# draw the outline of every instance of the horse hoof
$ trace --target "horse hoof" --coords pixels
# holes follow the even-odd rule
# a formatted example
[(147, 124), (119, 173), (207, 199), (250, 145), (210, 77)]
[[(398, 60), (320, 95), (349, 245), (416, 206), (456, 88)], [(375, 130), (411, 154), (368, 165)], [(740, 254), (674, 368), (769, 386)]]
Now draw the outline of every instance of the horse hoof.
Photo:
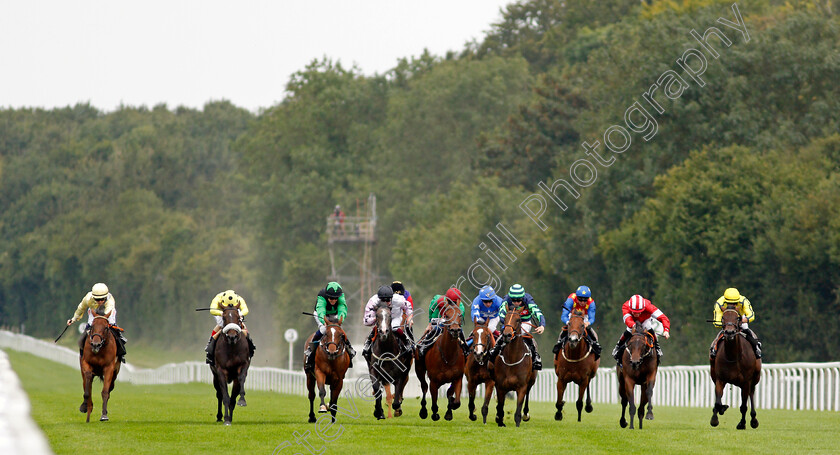
[(719, 410), (719, 414), (722, 415), (726, 412), (725, 411), (730, 407), (727, 405), (721, 405), (721, 406)]
[(102, 422), (106, 422), (109, 421), (109, 417), (106, 415), (102, 415), (99, 420)]
[(710, 424), (712, 427), (716, 427), (719, 425), (719, 421), (716, 415), (710, 420)]
[(428, 412), (424, 407), (422, 410), (421, 408), (419, 415), (421, 419), (426, 419), (428, 416)]
[(453, 417), (453, 415), (451, 411), (449, 411), (444, 415), (444, 419), (448, 421), (451, 421)]
[(528, 422), (530, 419), (530, 415), (528, 414), (524, 414), (522, 417), (522, 421)]
[(237, 406), (243, 407), (247, 406), (247, 404), (244, 398), (239, 398), (241, 399), (237, 402)]
[(620, 423), (621, 428), (626, 428), (628, 425), (626, 421), (625, 420), (621, 420)]
[(87, 408), (86, 403), (84, 403), (84, 402), (80, 405), (79, 410), (81, 413), (85, 413), (87, 412)]
[(231, 426), (232, 424), (232, 422), (230, 421), (225, 421), (224, 424), (224, 426)]
[(752, 419), (750, 423), (751, 428), (755, 429), (756, 428), (759, 426), (759, 423), (757, 419)]
[(399, 409), (395, 409), (394, 412), (394, 417), (399, 417), (401, 416), (403, 412), (401, 408)]
[(325, 405), (321, 405), (318, 412), (321, 413), (325, 413), (329, 411)]
[(438, 421), (440, 419), (440, 415), (436, 413), (433, 413), (432, 416), (432, 420), (434, 421)]
[(385, 420), (386, 417), (383, 415), (378, 415), (376, 416), (377, 420)]
[(654, 417), (652, 413), (648, 413), (645, 417), (646, 420), (654, 420)]
[(562, 421), (563, 415), (562, 417), (562, 413), (563, 412), (557, 411), (554, 416), (554, 419), (557, 421)]
[(475, 421), (477, 420), (477, 416), (473, 414), (474, 415), (470, 415), (469, 418), (471, 421)]
[(315, 418), (314, 414), (309, 416), (308, 421), (310, 423), (314, 423), (316, 422), (316, 418)]
[(587, 413), (591, 413), (593, 410), (593, 406), (591, 404), (587, 404), (585, 408), (585, 410)]
[(744, 422), (739, 422), (739, 423), (736, 427), (736, 429), (741, 430), (745, 430), (746, 428), (746, 423)]

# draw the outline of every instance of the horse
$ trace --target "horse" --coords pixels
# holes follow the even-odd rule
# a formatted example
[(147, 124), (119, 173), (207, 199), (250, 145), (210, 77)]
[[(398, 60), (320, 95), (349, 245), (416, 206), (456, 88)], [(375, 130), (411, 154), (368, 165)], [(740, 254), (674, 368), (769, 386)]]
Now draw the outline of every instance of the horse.
[(121, 365), (117, 358), (117, 341), (108, 321), (111, 312), (104, 314), (104, 305), (100, 305), (97, 309), (92, 323), (87, 333), (81, 341), (82, 347), (82, 355), (80, 359), (80, 366), (83, 382), (84, 400), (79, 409), (83, 413), (87, 414), (86, 422), (90, 422), (90, 417), (93, 407), (93, 402), (91, 397), (93, 377), (97, 377), (102, 380), (103, 386), (101, 394), (103, 403), (100, 421), (109, 421), (107, 406), (111, 392), (114, 388)]
[[(504, 344), (494, 362), (493, 367), (494, 384), (497, 397), (497, 409), (496, 422), (500, 427), (504, 427), (504, 406), (505, 396), (508, 391), (517, 391), (517, 407), (513, 417), (518, 428), (522, 420), (528, 421), (530, 419), (528, 405), (528, 395), (536, 379), (536, 373), (533, 369), (533, 362), (530, 351), (524, 340), (524, 336), (532, 336), (528, 334), (521, 334), (521, 315), (522, 307), (518, 307), (506, 314), (504, 328), (501, 339)], [(523, 401), (524, 403), (524, 416), (523, 413)]]
[(468, 383), (469, 404), (468, 404), (470, 420), (475, 421), (477, 417), (474, 412), (475, 410), (475, 398), (478, 385), (485, 384), (485, 396), (484, 403), (481, 409), (484, 425), (486, 423), (489, 407), (489, 403), (492, 396), (495, 383), (492, 375), (489, 370), (489, 365), (487, 361), (487, 356), (489, 351), (495, 344), (491, 331), (486, 324), (476, 324), (472, 332), (471, 336), (473, 343), (470, 350), (470, 354), (467, 358), (465, 366), (465, 373)]
[[(444, 416), (445, 420), (450, 421), (453, 417), (453, 411), (460, 407), (460, 398), (466, 361), (460, 342), (462, 313), (458, 305), (448, 299), (444, 299), (444, 303), (440, 310), (440, 317), (446, 327), (443, 332), (426, 352), (423, 359), (418, 358), (415, 367), (416, 374), (420, 382), (422, 393), (420, 416), (424, 420), (428, 415), (426, 408), (426, 392), (429, 391), (432, 402), (432, 421), (438, 421), (440, 417), (437, 404), (439, 388), (446, 383), (450, 384), (447, 393), (448, 402), (447, 411)], [(429, 380), (427, 385), (426, 374)]]
[[(315, 365), (312, 371), (306, 372), (307, 386), (310, 404), (309, 423), (316, 422), (314, 410), (315, 386), (317, 384), (321, 401), (319, 413), (326, 413), (328, 409), (324, 402), (326, 391), (325, 385), (330, 385), (330, 403), (329, 408), (334, 420), (337, 409), (337, 402), (343, 386), (343, 381), (350, 362), (350, 356), (346, 348), (346, 335), (341, 326), (341, 321), (330, 317), (326, 321), (326, 333), (321, 337), (318, 347), (315, 352), (310, 354), (315, 356)], [(304, 346), (309, 346), (313, 335), (309, 338)]]
[(557, 396), (555, 420), (563, 420), (562, 412), (564, 404), (563, 397), (566, 386), (569, 382), (575, 382), (579, 387), (579, 397), (576, 403), (578, 419), (580, 423), (582, 413), (584, 391), (586, 395), (586, 412), (591, 413), (593, 409), (591, 402), (589, 387), (590, 380), (595, 377), (600, 364), (600, 359), (596, 359), (592, 352), (592, 347), (586, 336), (584, 324), (584, 314), (582, 310), (577, 309), (572, 312), (567, 325), (568, 338), (562, 349), (555, 356), (554, 362), (556, 374), (558, 378), (557, 385)]
[(721, 320), (723, 327), (723, 343), (715, 358), (710, 361), (711, 367), (710, 374), (715, 386), (716, 399), (710, 424), (714, 427), (719, 425), (718, 414), (723, 414), (728, 409), (728, 405), (722, 405), (721, 400), (724, 388), (727, 383), (735, 385), (741, 389), (741, 419), (735, 428), (742, 430), (746, 428), (746, 421), (747, 399), (749, 399), (751, 408), (751, 414), (750, 426), (755, 429), (760, 425), (756, 417), (754, 394), (756, 386), (760, 380), (762, 360), (756, 358), (751, 344), (740, 332), (740, 316), (734, 305), (729, 304), (723, 312)]
[[(233, 411), (236, 405), (236, 397), (240, 395), (239, 406), (246, 406), (244, 394), (244, 385), (250, 363), (248, 341), (242, 334), (242, 328), (238, 305), (228, 305), (222, 309), (222, 335), (225, 341), (216, 343), (214, 353), (215, 361), (214, 365), (210, 366), (218, 404), (217, 413), (217, 422), (221, 422), (223, 417), (222, 408), (224, 404), (224, 425), (231, 425)], [(229, 395), (227, 385), (232, 382), (232, 388)]]
[(629, 401), (630, 429), (634, 428), (633, 421), (636, 410), (634, 395), (635, 385), (640, 385), (640, 403), (638, 409), (639, 429), (642, 429), (644, 409), (647, 403), (647, 413), (644, 419), (653, 420), (652, 403), (653, 392), (658, 368), (657, 357), (654, 346), (654, 335), (644, 329), (638, 321), (633, 328), (631, 338), (627, 341), (625, 351), (622, 355), (622, 362), (617, 367), (618, 387), (622, 405), (622, 414), (619, 425), (623, 428), (627, 427), (627, 422), (625, 418), (625, 412)]
[[(369, 370), (376, 399), (374, 412), (374, 416), (378, 419), (386, 419), (382, 406), (382, 391), (383, 387), (386, 393), (387, 417), (392, 417), (392, 407), (396, 418), (402, 415), (401, 405), (403, 400), (403, 392), (408, 380), (412, 359), (412, 350), (403, 351), (396, 336), (391, 327), (392, 316), (390, 306), (381, 303), (376, 310), (375, 334), (371, 346), (371, 361), (369, 365)], [(394, 395), (391, 391), (391, 383), (395, 386)]]

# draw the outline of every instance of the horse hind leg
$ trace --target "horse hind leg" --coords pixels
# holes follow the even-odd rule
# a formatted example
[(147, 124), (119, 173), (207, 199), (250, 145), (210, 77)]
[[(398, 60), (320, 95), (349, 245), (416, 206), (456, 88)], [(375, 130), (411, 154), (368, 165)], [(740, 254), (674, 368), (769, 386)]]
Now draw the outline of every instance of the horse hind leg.
[(522, 411), (523, 405), (527, 396), (526, 386), (520, 388), (517, 392), (517, 403), (516, 410), (514, 414), (514, 419), (517, 427), (519, 427), (521, 423), (522, 419)]
[(555, 405), (556, 411), (554, 418), (555, 420), (560, 421), (563, 419), (563, 409), (565, 402), (563, 399), (564, 392), (565, 394), (566, 382), (562, 379), (558, 377), (557, 388), (557, 400)]
[(313, 373), (307, 373), (306, 380), (308, 393), (308, 397), (310, 405), (310, 409), (308, 421), (310, 423), (315, 423), (316, 419), (314, 411), (315, 385), (315, 379)]
[(394, 397), (391, 389), (392, 385), (387, 383), (384, 387), (385, 388), (386, 396), (387, 418), (391, 418), (393, 417), (392, 413)]
[(427, 403), (426, 398), (426, 394), (428, 390), (428, 385), (426, 381), (425, 374), (425, 370), (418, 359), (415, 365), (415, 370), (419, 381), (421, 386), (421, 408), (419, 413), (420, 419), (426, 419), (428, 416), (428, 412), (426, 407)]
[(590, 390), (588, 386), (588, 382), (587, 381), (586, 394), (586, 402), (584, 410), (588, 413), (589, 413), (593, 412), (593, 408), (590, 394)]
[(583, 399), (587, 389), (586, 388), (587, 384), (588, 383), (584, 382), (579, 385), (579, 396), (576, 402), (576, 407), (578, 414), (578, 422), (582, 421), (582, 413), (584, 405), (584, 399)]
[(485, 397), (483, 405), (481, 411), (483, 419), (483, 423), (486, 424), (488, 412), (489, 412), (489, 403), (492, 397), (494, 386), (495, 388), (495, 383), (492, 379), (485, 382)]
[(477, 420), (477, 416), (475, 413), (476, 406), (475, 405), (475, 398), (477, 390), (477, 384), (472, 381), (468, 380), (468, 404), (469, 418), (472, 422)]
[(453, 417), (453, 411), (460, 408), (460, 397), (461, 393), (462, 379), (458, 379), (451, 384), (447, 392), (448, 404), (446, 413), (444, 417), (446, 421), (451, 421)]
[(523, 410), (522, 419), (523, 421), (527, 422), (530, 420), (529, 407), (529, 403), (530, 389), (529, 387), (526, 391)]
[(497, 403), (496, 414), (496, 422), (499, 427), (505, 427), (504, 420), (504, 403), (506, 396), (506, 391), (502, 390), (500, 386), (496, 386)]
[(717, 427), (719, 425), (719, 421), (718, 414), (723, 415), (726, 410), (729, 407), (721, 404), (722, 396), (725, 385), (723, 382), (716, 380), (715, 383), (715, 397), (716, 395), (715, 403), (713, 407), (713, 415), (710, 421), (710, 425), (713, 427)]
[(110, 391), (113, 387), (114, 378), (113, 373), (113, 367), (110, 371), (106, 371), (103, 377), (103, 388), (101, 393), (102, 401), (102, 411), (100, 421), (109, 421), (107, 406), (110, 395)]
[(438, 403), (438, 395), (440, 384), (434, 381), (430, 381), (429, 388), (430, 397), (432, 402), (431, 408), (432, 414), (431, 416), (433, 421), (437, 421), (440, 419)]

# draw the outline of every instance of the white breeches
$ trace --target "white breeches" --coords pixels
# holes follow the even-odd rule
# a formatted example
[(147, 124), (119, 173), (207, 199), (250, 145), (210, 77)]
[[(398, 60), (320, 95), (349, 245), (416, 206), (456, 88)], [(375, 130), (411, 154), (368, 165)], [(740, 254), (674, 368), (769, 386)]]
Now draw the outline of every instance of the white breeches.
[(499, 324), (500, 319), (497, 315), (497, 317), (491, 318), (488, 323), (488, 328), (491, 332), (495, 332), (497, 329), (498, 324)]
[[(115, 308), (108, 317), (108, 321), (110, 325), (116, 325), (116, 314), (117, 312)], [(92, 325), (94, 320), (94, 314), (90, 309), (88, 312), (88, 325)]]

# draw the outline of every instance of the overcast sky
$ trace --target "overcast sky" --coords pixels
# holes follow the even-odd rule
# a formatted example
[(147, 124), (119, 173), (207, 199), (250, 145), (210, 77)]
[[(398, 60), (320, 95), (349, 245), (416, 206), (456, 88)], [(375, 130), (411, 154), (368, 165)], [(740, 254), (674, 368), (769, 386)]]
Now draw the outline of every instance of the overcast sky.
[(88, 0), (38, 1), (1, 0), (0, 11), (0, 107), (55, 107), (87, 102), (108, 112), (120, 105), (157, 105), (200, 107), (209, 100), (227, 99), (252, 111), (275, 104), (284, 97), (284, 87), (290, 75), (314, 59), (328, 56), (348, 67), (355, 63), (365, 74), (382, 73), (395, 66), (399, 57), (417, 56), (427, 47), (434, 55), (443, 55), (448, 50), (460, 51), (468, 40), (481, 39), (492, 23), (501, 20), (500, 8), (513, 0), (381, 0), (149, 1)]

